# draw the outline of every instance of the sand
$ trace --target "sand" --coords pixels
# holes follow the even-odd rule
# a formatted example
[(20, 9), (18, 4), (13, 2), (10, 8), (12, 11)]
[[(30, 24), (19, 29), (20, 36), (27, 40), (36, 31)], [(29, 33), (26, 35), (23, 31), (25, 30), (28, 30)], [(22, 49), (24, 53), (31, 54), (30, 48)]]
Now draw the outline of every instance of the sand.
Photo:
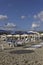
[(33, 50), (26, 50), (25, 48), (21, 47), (16, 47), (12, 49), (1, 50), (0, 53), (0, 65), (43, 65), (43, 47), (41, 48), (40, 48)]

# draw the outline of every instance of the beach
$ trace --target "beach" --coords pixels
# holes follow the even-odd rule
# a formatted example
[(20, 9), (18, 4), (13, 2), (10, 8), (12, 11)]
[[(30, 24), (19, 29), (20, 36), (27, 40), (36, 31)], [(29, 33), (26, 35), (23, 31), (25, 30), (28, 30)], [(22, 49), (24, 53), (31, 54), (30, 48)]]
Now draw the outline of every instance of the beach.
[(25, 48), (21, 47), (15, 47), (13, 48), (9, 49), (11, 48), (7, 49), (5, 49), (0, 51), (0, 65), (43, 65), (43, 47), (35, 49), (36, 50), (26, 50)]

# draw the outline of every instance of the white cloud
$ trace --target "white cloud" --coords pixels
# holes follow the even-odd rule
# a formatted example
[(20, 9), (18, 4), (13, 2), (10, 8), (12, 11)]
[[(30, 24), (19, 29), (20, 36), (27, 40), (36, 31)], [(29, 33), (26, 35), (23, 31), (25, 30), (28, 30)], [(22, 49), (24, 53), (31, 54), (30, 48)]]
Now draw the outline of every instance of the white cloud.
[(33, 16), (36, 20), (37, 16), (36, 15)]
[(5, 25), (0, 27), (0, 29), (5, 30), (14, 30), (16, 26), (16, 24), (12, 23), (8, 23)]
[(17, 26), (13, 23), (8, 23), (4, 26), (9, 27), (14, 27)]
[(43, 20), (43, 12), (42, 10), (39, 14), (38, 12), (38, 17), (42, 22)]
[(34, 22), (33, 24), (32, 22), (32, 28), (36, 28), (40, 26), (40, 24)]
[(21, 19), (25, 19), (27, 17), (25, 16), (21, 16)]
[(43, 21), (43, 11), (42, 11), (37, 14), (32, 17), (39, 19), (37, 20)]
[(8, 18), (7, 15), (0, 15), (0, 20), (4, 20)]

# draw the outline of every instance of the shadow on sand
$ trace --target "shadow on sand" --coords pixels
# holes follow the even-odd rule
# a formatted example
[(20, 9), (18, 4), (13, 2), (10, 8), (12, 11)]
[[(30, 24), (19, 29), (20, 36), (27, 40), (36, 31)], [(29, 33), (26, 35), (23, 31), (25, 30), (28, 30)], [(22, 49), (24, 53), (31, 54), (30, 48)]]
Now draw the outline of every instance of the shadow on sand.
[(12, 54), (20, 54), (31, 53), (35, 51), (32, 50), (16, 50), (9, 52)]

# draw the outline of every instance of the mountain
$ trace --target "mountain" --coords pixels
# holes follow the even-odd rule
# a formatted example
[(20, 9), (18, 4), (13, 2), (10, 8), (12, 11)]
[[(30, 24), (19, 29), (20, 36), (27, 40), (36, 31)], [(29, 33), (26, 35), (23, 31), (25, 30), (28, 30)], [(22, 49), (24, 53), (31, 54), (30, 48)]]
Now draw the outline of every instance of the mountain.
[(5, 30), (0, 30), (0, 34), (11, 34), (11, 31)]

